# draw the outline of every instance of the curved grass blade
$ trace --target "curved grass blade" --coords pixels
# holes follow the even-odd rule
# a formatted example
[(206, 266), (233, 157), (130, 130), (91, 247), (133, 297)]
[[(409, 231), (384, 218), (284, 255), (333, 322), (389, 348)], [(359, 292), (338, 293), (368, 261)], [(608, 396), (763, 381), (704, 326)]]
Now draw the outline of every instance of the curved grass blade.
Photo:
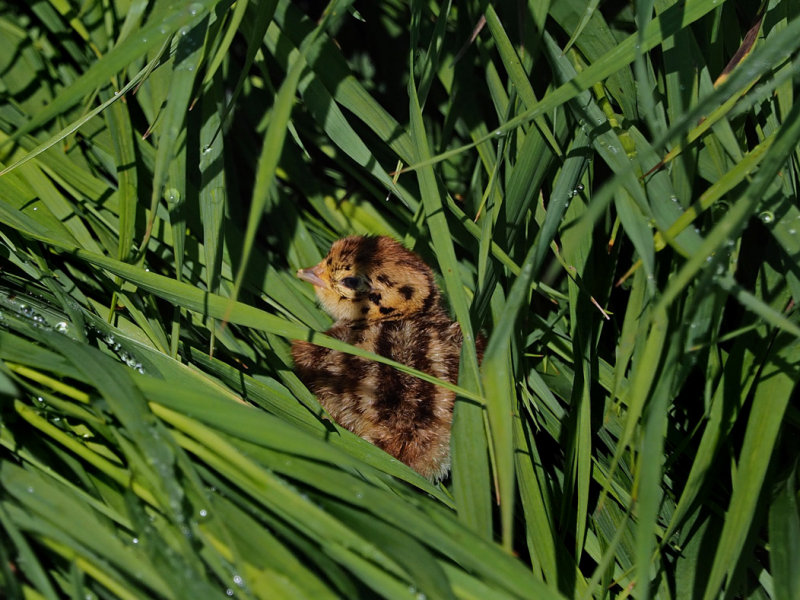
[[(403, 171), (411, 171), (446, 160), (495, 137), (509, 132), (575, 98), (580, 94), (635, 60), (638, 34), (632, 34), (572, 79), (564, 83), (547, 95), (538, 103), (489, 132), (486, 136), (471, 143), (443, 152), (424, 161), (410, 163)], [(765, 45), (753, 52), (752, 59), (744, 62), (721, 86), (690, 111), (665, 134), (665, 140), (659, 140), (652, 145), (659, 148), (666, 140), (679, 135), (687, 129), (711, 107), (716, 107), (733, 93), (753, 79), (753, 74), (773, 63), (775, 58), (798, 46), (800, 25), (796, 19), (774, 39), (774, 45)], [(715, 0), (690, 0), (684, 4), (675, 5), (663, 13), (659, 19), (651, 21), (645, 29), (641, 51), (650, 50), (666, 38), (687, 27), (717, 7)]]
[[(491, 519), (489, 471), (486, 452), (487, 446), (483, 424), (483, 402), (474, 336), (470, 322), (469, 309), (458, 272), (458, 267), (437, 181), (432, 168), (428, 167), (417, 172), (427, 224), (429, 228), (449, 299), (462, 330), (463, 340), (459, 379), (467, 389), (474, 390), (481, 400), (478, 405), (457, 401), (455, 406), (451, 444), (454, 493), (460, 515), (474, 530), (487, 537), (491, 536)], [(410, 80), (408, 86), (411, 136), (416, 148), (416, 155), (421, 160), (425, 160), (430, 152), (414, 81)], [(504, 472), (506, 476), (513, 477), (513, 473)], [(510, 436), (506, 442), (511, 443)]]
[(158, 5), (161, 10), (154, 11), (148, 23), (134, 35), (127, 38), (96, 62), (73, 83), (59, 93), (58, 97), (44, 109), (36, 114), (22, 127), (13, 134), (12, 139), (16, 139), (27, 133), (34, 131), (55, 117), (65, 112), (93, 91), (106, 85), (114, 76), (150, 51), (159, 47), (171, 36), (183, 27), (197, 19), (197, 15), (204, 13), (221, 0), (198, 0), (189, 4), (177, 2), (162, 8), (163, 4)]
[[(36, 587), (37, 591), (49, 600), (54, 600), (58, 597), (55, 590), (42, 565), (30, 545), (4, 509), (4, 503), (0, 503), (0, 525), (15, 547), (19, 562), (24, 562), (24, 574)], [(19, 590), (19, 584), (15, 582), (16, 574), (12, 575), (9, 567), (4, 567), (4, 577), (9, 577), (6, 590), (9, 594)], [(3, 558), (7, 560), (11, 557), (5, 555), (5, 547), (3, 553)], [(14, 563), (8, 562), (8, 566)]]
[[(161, 58), (157, 57), (136, 75), (121, 90), (82, 117), (61, 130), (55, 135), (31, 150), (22, 158), (0, 171), (0, 177), (13, 170), (30, 160), (35, 158), (65, 138), (74, 133), (90, 120), (102, 112), (138, 85), (149, 71)], [(9, 143), (24, 135), (21, 131), (7, 138), (4, 143)]]
[(600, 0), (589, 0), (578, 24), (564, 48), (564, 53), (568, 52), (577, 39), (578, 39), (586, 26), (594, 15), (595, 12), (599, 6)]
[[(768, 188), (772, 185), (787, 157), (797, 145), (800, 140), (800, 104), (796, 104), (792, 109), (786, 121), (779, 131), (774, 142), (763, 158), (761, 167), (741, 196), (703, 241), (695, 254), (691, 256), (669, 283), (659, 301), (659, 307), (665, 307), (672, 303), (678, 295), (707, 263), (706, 259), (715, 253), (729, 240), (737, 235), (763, 198)], [(800, 18), (796, 22), (800, 24)]]
[(759, 383), (755, 389), (737, 469), (734, 476), (731, 499), (726, 512), (725, 520), (715, 551), (703, 596), (704, 600), (710, 600), (719, 596), (726, 576), (732, 572), (746, 544), (747, 537), (752, 525), (757, 503), (777, 439), (786, 408), (800, 374), (798, 359), (800, 355), (800, 340), (790, 339), (785, 335), (778, 335), (773, 344), (773, 351), (759, 377)]
[[(530, 108), (537, 105), (538, 101), (530, 81), (530, 75), (526, 73), (492, 5), (488, 3), (484, 12), (488, 28), (497, 45), (500, 56), (512, 82), (526, 107)], [(544, 118), (542, 113), (532, 119), (556, 156), (561, 157), (562, 153), (558, 143)]]

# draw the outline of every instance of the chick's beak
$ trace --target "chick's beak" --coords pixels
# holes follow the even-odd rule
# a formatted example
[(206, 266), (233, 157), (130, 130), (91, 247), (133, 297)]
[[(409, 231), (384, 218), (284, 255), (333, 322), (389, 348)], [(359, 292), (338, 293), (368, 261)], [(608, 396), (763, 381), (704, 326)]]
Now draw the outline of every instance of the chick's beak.
[(297, 276), (301, 279), (310, 283), (317, 287), (328, 288), (330, 287), (328, 282), (321, 278), (325, 268), (320, 264), (313, 267), (304, 269), (297, 270)]

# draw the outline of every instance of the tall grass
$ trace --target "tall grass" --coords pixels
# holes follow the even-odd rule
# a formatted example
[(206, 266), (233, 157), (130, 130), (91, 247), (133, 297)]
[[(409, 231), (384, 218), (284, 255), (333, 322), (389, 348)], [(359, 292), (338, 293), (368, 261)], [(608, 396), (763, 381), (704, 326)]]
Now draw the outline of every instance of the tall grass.
[[(4, 597), (41, 598), (620, 598), (800, 598), (800, 518), (797, 481), (800, 359), (800, 253), (798, 60), (800, 16), (793, 0), (638, 0), (634, 3), (573, 0), (501, 3), (226, 1), (0, 2), (0, 267), (0, 587)], [(470, 340), (483, 331), (489, 343), (480, 366), (469, 343), (461, 361), (453, 436), (453, 477), (435, 486), (381, 451), (332, 423), (292, 371), (288, 343), (297, 338), (366, 355), (321, 333), (332, 323), (293, 271), (316, 263), (333, 240), (351, 233), (388, 234), (402, 240), (435, 267), (452, 313)]]

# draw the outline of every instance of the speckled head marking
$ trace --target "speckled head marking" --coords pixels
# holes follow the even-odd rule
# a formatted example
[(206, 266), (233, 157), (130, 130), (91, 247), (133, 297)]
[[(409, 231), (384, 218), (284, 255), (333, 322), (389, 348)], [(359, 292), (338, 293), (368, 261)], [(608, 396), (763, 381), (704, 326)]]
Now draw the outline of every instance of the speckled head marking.
[(434, 282), (431, 270), (418, 256), (393, 239), (385, 236), (377, 237), (351, 236), (335, 241), (327, 256), (316, 266), (298, 271), (298, 277), (313, 284), (324, 309), (338, 320), (367, 320), (376, 321), (402, 318), (438, 307), (439, 294)]

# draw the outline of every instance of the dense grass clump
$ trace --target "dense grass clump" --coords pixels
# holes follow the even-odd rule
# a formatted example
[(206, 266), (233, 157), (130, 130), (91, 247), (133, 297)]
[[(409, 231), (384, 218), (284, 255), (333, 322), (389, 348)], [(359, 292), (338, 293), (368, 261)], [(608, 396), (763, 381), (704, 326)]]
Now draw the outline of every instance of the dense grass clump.
[[(792, 0), (689, 0), (482, 2), (293, 2), (286, 0), (44, 2), (0, 2), (0, 569), (2, 597), (45, 598), (614, 598), (800, 598), (800, 514), (798, 510), (800, 232), (798, 60), (800, 17)], [(350, 352), (364, 352), (322, 335), (331, 322), (294, 271), (317, 263), (333, 240), (355, 232), (395, 236), (434, 266), (449, 307), (468, 340), (483, 332), (489, 342), (481, 365), (469, 343), (462, 355), (453, 437), (453, 477), (437, 486), (330, 421), (291, 369), (289, 341), (298, 338)]]

